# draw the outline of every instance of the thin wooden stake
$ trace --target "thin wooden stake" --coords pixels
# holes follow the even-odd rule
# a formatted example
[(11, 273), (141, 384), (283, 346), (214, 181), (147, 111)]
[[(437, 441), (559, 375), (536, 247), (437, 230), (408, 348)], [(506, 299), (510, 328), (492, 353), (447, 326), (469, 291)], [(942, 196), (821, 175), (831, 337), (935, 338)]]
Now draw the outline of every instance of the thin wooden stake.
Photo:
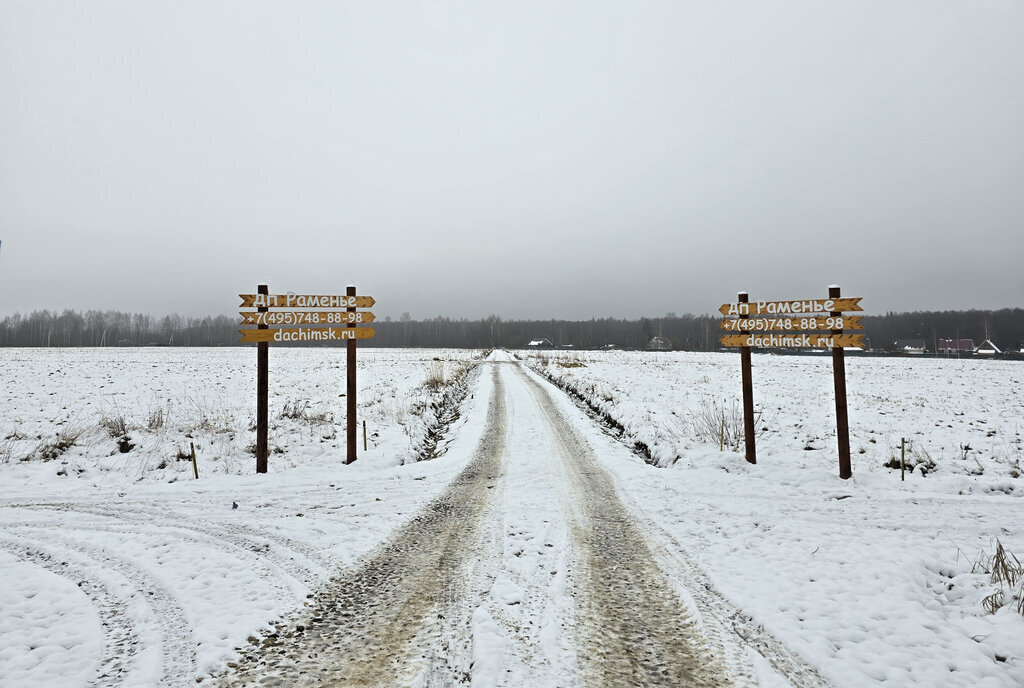
[(901, 469), (901, 481), (905, 481), (905, 454), (906, 438), (901, 438), (901, 463), (900, 461)]
[[(839, 476), (843, 479), (849, 479), (852, 475), (849, 439), (844, 349), (840, 347), (832, 347), (834, 378), (837, 431), (839, 462)], [(841, 294), (840, 286), (829, 286), (829, 299), (839, 299)], [(843, 329), (834, 329), (831, 334), (838, 335), (843, 334)], [(831, 312), (832, 317), (842, 317), (842, 312)]]
[(364, 452), (368, 451), (367, 450), (367, 431), (365, 418), (362, 422)]
[[(752, 383), (751, 348), (744, 346), (740, 348), (744, 419), (745, 457), (748, 463), (756, 464), (756, 452), (754, 431), (754, 417)], [(749, 296), (747, 292), (739, 292), (738, 297), (738, 303), (748, 303)], [(749, 334), (749, 331), (741, 331), (741, 334)]]
[[(257, 349), (258, 377), (257, 382), (257, 428), (256, 451), (256, 473), (266, 473), (268, 468), (268, 360), (269, 342), (258, 342)], [(258, 285), (258, 293), (265, 295), (270, 294), (266, 284)], [(258, 307), (258, 312), (264, 313), (268, 311), (267, 306)], [(267, 324), (259, 324), (256, 329), (268, 329)]]
[(194, 471), (195, 479), (199, 479), (199, 476), (197, 464), (196, 450), (195, 452), (194, 442), (190, 442), (191, 454), (191, 458), (193, 466)]
[[(347, 436), (347, 455), (346, 464), (350, 464), (357, 460), (357, 437), (356, 414), (357, 410), (356, 387), (356, 339), (348, 339), (347, 344), (347, 354), (346, 358), (347, 374), (347, 410), (346, 414)], [(346, 296), (356, 296), (356, 287), (349, 285), (346, 290)], [(350, 313), (356, 312), (356, 308), (350, 306), (345, 310)], [(350, 322), (347, 327), (353, 328), (356, 326), (354, 322)]]

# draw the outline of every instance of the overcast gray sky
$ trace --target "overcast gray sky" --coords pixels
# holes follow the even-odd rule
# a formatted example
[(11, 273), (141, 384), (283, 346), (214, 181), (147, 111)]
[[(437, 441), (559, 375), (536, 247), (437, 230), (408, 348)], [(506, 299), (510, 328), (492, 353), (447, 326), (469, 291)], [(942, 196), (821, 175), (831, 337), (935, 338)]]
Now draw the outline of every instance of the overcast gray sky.
[(872, 311), (1024, 306), (1024, 1), (527, 2), (193, 2), (0, 0), (0, 314), (63, 307), (193, 314), (234, 313), (239, 294), (267, 281), (272, 292), (341, 293), (349, 282), (378, 300), (377, 315), (551, 317), (630, 316), (711, 312), (743, 289), (754, 299), (819, 298), (833, 282)]

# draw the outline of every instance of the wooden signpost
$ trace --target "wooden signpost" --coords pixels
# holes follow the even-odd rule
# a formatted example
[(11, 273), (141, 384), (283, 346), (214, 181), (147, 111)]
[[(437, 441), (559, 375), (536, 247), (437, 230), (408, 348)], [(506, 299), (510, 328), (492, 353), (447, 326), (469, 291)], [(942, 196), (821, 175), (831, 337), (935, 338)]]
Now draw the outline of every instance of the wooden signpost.
[[(357, 326), (375, 321), (374, 314), (356, 309), (372, 307), (376, 302), (371, 296), (356, 296), (354, 285), (347, 287), (345, 295), (325, 295), (269, 294), (267, 285), (259, 285), (256, 294), (240, 294), (243, 308), (253, 308), (257, 310), (240, 312), (243, 325), (255, 325), (256, 329), (240, 329), (242, 343), (257, 343), (257, 418), (256, 473), (266, 473), (268, 466), (268, 351), (270, 342), (346, 342), (347, 380), (346, 389), (347, 452), (346, 463), (353, 463), (356, 457), (356, 340), (373, 338), (374, 329)], [(273, 325), (296, 325), (300, 327), (270, 327)]]
[[(839, 286), (830, 286), (828, 299), (750, 302), (747, 292), (739, 292), (736, 304), (722, 304), (719, 310), (723, 315), (734, 316), (720, 322), (721, 329), (735, 334), (722, 334), (720, 341), (723, 346), (740, 348), (743, 396), (746, 461), (756, 463), (751, 361), (751, 347), (772, 348), (797, 348), (832, 349), (840, 478), (847, 479), (852, 476), (850, 453), (846, 392), (844, 347), (863, 348), (864, 334), (845, 334), (844, 330), (862, 330), (861, 316), (844, 316), (845, 311), (862, 311), (859, 298), (841, 298)], [(827, 334), (812, 334), (808, 332), (827, 332)]]

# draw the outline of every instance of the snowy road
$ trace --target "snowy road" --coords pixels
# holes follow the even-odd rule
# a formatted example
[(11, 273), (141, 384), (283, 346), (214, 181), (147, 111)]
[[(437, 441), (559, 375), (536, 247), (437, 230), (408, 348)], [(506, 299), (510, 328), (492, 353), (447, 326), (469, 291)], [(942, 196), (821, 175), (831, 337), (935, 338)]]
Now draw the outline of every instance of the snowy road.
[(492, 503), (492, 492), (500, 478), (505, 450), (506, 419), (500, 381), (495, 381), (485, 432), (475, 456), (443, 493), (355, 569), (332, 580), (302, 617), (268, 638), (246, 655), (236, 674), (223, 681), (226, 686), (265, 685), (349, 685), (358, 686), (409, 685), (417, 675), (429, 685), (453, 685), (468, 677), (469, 663), (462, 628), (468, 624), (467, 611), (476, 569), (493, 567), (495, 537), (488, 530), (496, 515), (484, 518)]
[[(253, 646), (223, 686), (269, 685), (438, 686), (456, 685), (663, 686), (705, 686), (758, 685), (744, 659), (747, 651), (736, 634), (722, 631), (721, 609), (702, 609), (684, 586), (705, 584), (676, 569), (666, 578), (640, 525), (624, 507), (609, 475), (599, 466), (586, 436), (596, 429), (550, 385), (511, 361), (490, 364), (491, 390), (485, 428), (474, 456), (446, 489), (409, 523), (358, 565), (333, 579), (301, 614), (280, 627), (279, 632)], [(777, 667), (791, 667), (794, 686), (824, 685), (813, 673), (770, 640), (765, 642)], [(625, 448), (608, 442), (604, 448), (628, 453)]]

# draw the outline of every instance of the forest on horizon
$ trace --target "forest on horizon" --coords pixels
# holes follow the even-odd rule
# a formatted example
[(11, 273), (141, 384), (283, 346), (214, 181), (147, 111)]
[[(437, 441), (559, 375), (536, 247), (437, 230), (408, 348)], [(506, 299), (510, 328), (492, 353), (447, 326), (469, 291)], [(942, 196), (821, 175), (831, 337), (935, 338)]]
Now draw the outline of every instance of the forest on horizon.
[[(474, 320), (443, 317), (415, 320), (406, 312), (397, 321), (388, 317), (371, 325), (377, 333), (372, 339), (362, 340), (361, 347), (520, 348), (533, 340), (549, 339), (554, 347), (596, 349), (610, 346), (626, 349), (667, 348), (672, 350), (705, 351), (719, 349), (720, 316), (669, 313), (661, 317), (644, 317), (635, 319), (597, 318), (586, 320), (504, 320), (496, 315)], [(186, 317), (175, 314), (159, 317), (138, 313), (90, 310), (83, 312), (67, 309), (61, 312), (40, 309), (27, 315), (15, 314), (0, 319), (0, 347), (239, 346), (239, 318), (226, 316)], [(936, 352), (942, 339), (970, 339), (978, 346), (988, 338), (1002, 350), (1021, 351), (1024, 346), (1024, 308), (1011, 308), (998, 310), (926, 311), (863, 316), (862, 322), (869, 350), (896, 352), (906, 340), (922, 340), (927, 352)]]

